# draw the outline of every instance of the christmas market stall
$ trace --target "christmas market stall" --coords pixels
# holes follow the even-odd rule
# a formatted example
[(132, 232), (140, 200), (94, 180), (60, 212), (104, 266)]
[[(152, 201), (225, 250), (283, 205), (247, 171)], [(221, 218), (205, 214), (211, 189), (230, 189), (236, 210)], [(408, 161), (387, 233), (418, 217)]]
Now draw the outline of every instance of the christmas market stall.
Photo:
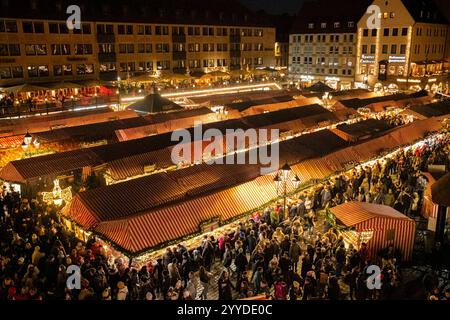
[(359, 249), (363, 243), (366, 243), (369, 251), (369, 257), (375, 262), (379, 256), (379, 253), (390, 246), (392, 246), (401, 253), (401, 257), (403, 261), (411, 261), (416, 228), (415, 221), (388, 206), (362, 202), (349, 202), (329, 209), (331, 213), (331, 219), (335, 219), (336, 225), (344, 239), (347, 245), (352, 244), (355, 248)]

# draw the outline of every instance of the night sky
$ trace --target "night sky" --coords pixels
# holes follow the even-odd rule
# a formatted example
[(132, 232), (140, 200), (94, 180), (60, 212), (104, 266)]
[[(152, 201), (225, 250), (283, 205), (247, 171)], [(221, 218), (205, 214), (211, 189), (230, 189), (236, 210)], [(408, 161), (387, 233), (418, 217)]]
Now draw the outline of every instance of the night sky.
[(297, 13), (301, 6), (303, 0), (239, 0), (246, 6), (253, 10), (258, 10), (262, 9), (269, 13), (278, 14), (284, 13), (288, 13), (292, 14)]

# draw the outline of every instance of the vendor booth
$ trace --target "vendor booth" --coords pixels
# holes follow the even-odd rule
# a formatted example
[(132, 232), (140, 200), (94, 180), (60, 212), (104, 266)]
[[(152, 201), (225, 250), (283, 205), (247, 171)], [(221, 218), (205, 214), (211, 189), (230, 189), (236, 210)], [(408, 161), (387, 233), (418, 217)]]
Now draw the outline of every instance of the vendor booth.
[(391, 245), (397, 250), (401, 252), (402, 260), (407, 261), (411, 260), (415, 236), (415, 232), (416, 228), (415, 221), (402, 214), (391, 207), (363, 202), (349, 202), (330, 209), (330, 211), (336, 219), (337, 224), (343, 226), (341, 233), (347, 246), (351, 243), (355, 248), (359, 249), (362, 243), (366, 243), (369, 251), (369, 256), (373, 261), (377, 261), (377, 256), (379, 252)]

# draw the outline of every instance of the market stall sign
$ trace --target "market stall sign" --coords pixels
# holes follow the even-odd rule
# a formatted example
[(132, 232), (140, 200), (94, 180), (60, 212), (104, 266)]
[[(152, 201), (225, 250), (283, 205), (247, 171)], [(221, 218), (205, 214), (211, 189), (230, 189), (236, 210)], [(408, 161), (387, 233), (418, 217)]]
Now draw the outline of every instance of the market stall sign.
[(405, 63), (406, 61), (406, 57), (404, 56), (389, 56), (389, 60), (388, 58), (389, 63)]
[(375, 62), (375, 56), (371, 55), (362, 55), (361, 60), (361, 64), (371, 64)]

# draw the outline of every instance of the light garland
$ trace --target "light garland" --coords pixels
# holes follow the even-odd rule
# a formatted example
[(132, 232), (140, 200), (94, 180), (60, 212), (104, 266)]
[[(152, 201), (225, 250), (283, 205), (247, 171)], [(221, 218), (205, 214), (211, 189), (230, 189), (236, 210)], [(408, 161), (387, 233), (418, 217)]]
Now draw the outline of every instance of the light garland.
[(70, 203), (72, 199), (72, 193), (71, 188), (70, 186), (64, 189), (60, 188), (60, 184), (58, 179), (56, 179), (52, 182), (54, 182), (54, 187), (52, 192), (43, 192), (42, 191), (43, 201), (48, 204), (53, 204), (59, 207), (63, 202), (64, 201), (66, 203)]

